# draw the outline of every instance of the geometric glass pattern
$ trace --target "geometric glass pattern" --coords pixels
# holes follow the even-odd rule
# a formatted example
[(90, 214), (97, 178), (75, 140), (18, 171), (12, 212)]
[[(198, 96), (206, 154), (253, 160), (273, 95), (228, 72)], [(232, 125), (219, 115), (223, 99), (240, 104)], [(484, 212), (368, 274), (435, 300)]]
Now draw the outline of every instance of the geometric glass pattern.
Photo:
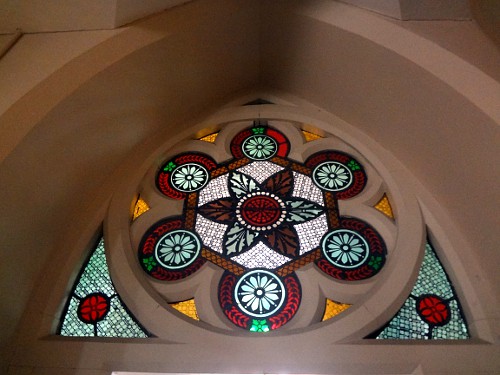
[(318, 139), (323, 138), (323, 137), (313, 133), (303, 130), (302, 131), (303, 135), (307, 143), (308, 142)]
[(458, 298), (450, 281), (432, 246), (427, 242), (423, 262), (416, 282), (409, 297), (399, 311), (385, 327), (375, 335), (377, 339), (465, 339), (470, 338), (464, 316), (462, 312)]
[(66, 304), (57, 333), (63, 336), (90, 336), (132, 338), (145, 338), (149, 336), (127, 309), (116, 292), (110, 277), (105, 255), (104, 241), (102, 237), (88, 261), (84, 264)]
[(170, 303), (169, 305), (173, 308), (185, 315), (195, 320), (200, 320), (198, 314), (197, 315), (197, 310), (194, 298), (188, 300), (175, 303)]
[(225, 316), (236, 326), (254, 332), (265, 332), (279, 328), (292, 319), (298, 310), (302, 296), (302, 289), (295, 271), (311, 263), (316, 264), (315, 270), (337, 279), (348, 281), (364, 280), (377, 274), (384, 266), (386, 255), (385, 243), (376, 230), (359, 218), (339, 216), (338, 201), (353, 198), (364, 189), (367, 179), (363, 166), (352, 156), (336, 150), (320, 151), (310, 156), (302, 163), (288, 158), (291, 145), (285, 135), (278, 130), (255, 122), (253, 127), (243, 129), (232, 138), (229, 145), (232, 158), (219, 164), (207, 154), (183, 152), (162, 163), (156, 176), (156, 187), (167, 199), (184, 200), (182, 215), (166, 217), (154, 224), (144, 234), (138, 248), (138, 261), (144, 271), (153, 278), (166, 282), (180, 280), (196, 273), (207, 261), (224, 270), (218, 284), (218, 301)]
[(134, 220), (138, 218), (141, 215), (146, 212), (150, 209), (149, 205), (139, 196), (135, 205), (133, 213), (133, 217), (132, 220)]
[(203, 137), (199, 138), (199, 140), (211, 143), (215, 143), (215, 141), (218, 135), (218, 132), (216, 132)]
[(315, 183), (321, 188), (326, 189), (332, 191), (338, 191), (346, 189), (352, 182), (352, 175), (349, 169), (340, 163), (332, 161), (327, 162), (323, 163), (316, 167), (313, 172), (313, 178)]
[(322, 320), (323, 321), (330, 319), (339, 314), (348, 308), (352, 306), (353, 305), (347, 304), (339, 303), (327, 298), (325, 306), (325, 311)]
[(382, 198), (380, 200), (374, 207), (375, 208), (387, 216), (392, 219), (394, 219), (394, 216), (390, 202), (386, 194), (384, 194)]

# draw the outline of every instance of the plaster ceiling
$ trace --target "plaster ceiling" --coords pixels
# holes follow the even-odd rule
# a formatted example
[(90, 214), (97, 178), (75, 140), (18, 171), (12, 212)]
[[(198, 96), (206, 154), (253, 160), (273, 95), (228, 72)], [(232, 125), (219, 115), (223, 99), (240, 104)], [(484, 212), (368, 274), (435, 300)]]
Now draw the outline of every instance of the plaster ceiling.
[[(6, 0), (0, 10), (0, 33), (11, 33), (19, 29), (26, 33), (65, 31), (113, 29), (159, 12), (190, 1), (191, 0), (150, 0), (146, 2), (129, 0), (110, 0), (106, 1), (94, 0), (76, 0), (63, 2), (56, 0)], [(401, 20), (462, 20), (471, 18), (469, 0), (343, 0), (343, 2), (393, 18)]]
[[(22, 98), (10, 112), (20, 115), (2, 118), (4, 126), (19, 129), (25, 121), (33, 129), (3, 162), (0, 177), (3, 211), (10, 213), (1, 220), (4, 246), (19, 252), (6, 251), (2, 276), (6, 278), (4, 304), (10, 307), (7, 324), (14, 328), (33, 287), (27, 277), (20, 286), (16, 276), (22, 272), (35, 276), (41, 269), (55, 243), (62, 241), (62, 231), (91, 203), (120, 165), (121, 161), (135, 149), (161, 132), (175, 132), (178, 126), (237, 97), (257, 89), (295, 96), (337, 115), (377, 141), (409, 168), (455, 220), (458, 228), (477, 248), (478, 259), (495, 259), (498, 247), (497, 224), (491, 219), (498, 216), (490, 200), (497, 196), (497, 178), (490, 172), (499, 156), (494, 140), (499, 138), (497, 123), (488, 115), (488, 104), (498, 96), (488, 95), (487, 86), (468, 78), (482, 76), (475, 70), (436, 46), (371, 13), (338, 3), (330, 13), (319, 8), (328, 1), (303, 2), (305, 9), (292, 7), (291, 1), (261, 2), (263, 11), (248, 1), (195, 2), (137, 24), (72, 61)], [(69, 14), (87, 24), (73, 24), (60, 12), (61, 27), (113, 28), (148, 13), (137, 1), (78, 1), (80, 15), (100, 14), (102, 18), (81, 17), (72, 10)], [(100, 59), (112, 62), (71, 89), (62, 84), (78, 81), (86, 70), (99, 65)], [(497, 262), (484, 262), (484, 273), (498, 281)], [(146, 33), (158, 35), (155, 41), (127, 50)], [(150, 1), (159, 7), (178, 5), (184, 1)], [(30, 1), (39, 6), (55, 7), (56, 0)], [(48, 111), (31, 125), (30, 117), (39, 109)], [(12, 267), (20, 253), (25, 260), (17, 267)], [(480, 86), (481, 100), (472, 101)], [(456, 182), (483, 181), (480, 191), (477, 184)], [(31, 12), (34, 22), (44, 14)], [(400, 5), (388, 0), (371, 3)], [(40, 70), (39, 61), (26, 59)], [(30, 42), (31, 38), (23, 37), (19, 44)], [(58, 100), (58, 90), (68, 90)], [(443, 64), (443, 70), (438, 70), (437, 61)], [(22, 0), (8, 4), (28, 4)], [(260, 18), (260, 26), (255, 28), (255, 20)], [(37, 166), (25, 173), (26, 166)]]

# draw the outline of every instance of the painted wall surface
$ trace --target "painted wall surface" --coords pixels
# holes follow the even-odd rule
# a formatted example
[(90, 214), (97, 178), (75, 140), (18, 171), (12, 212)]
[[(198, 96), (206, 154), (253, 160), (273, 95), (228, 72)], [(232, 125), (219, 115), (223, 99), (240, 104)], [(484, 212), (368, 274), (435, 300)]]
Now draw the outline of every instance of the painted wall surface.
[[(481, 55), (465, 52), (447, 30), (434, 23), (432, 32), (415, 32), (369, 12), (333, 2), (315, 1), (306, 3), (217, 0), (196, 1), (114, 32), (43, 34), (24, 36), (0, 62), (0, 142), (0, 202), (4, 214), (0, 216), (2, 321), (3, 370), (11, 363), (11, 373), (79, 373), (108, 373), (112, 370), (205, 371), (290, 371), (283, 359), (295, 360), (294, 371), (324, 373), (333, 372), (327, 351), (336, 352), (337, 371), (363, 373), (363, 363), (387, 363), (377, 368), (382, 372), (397, 369), (406, 374), (418, 370), (406, 359), (421, 356), (433, 370), (446, 370), (440, 359), (457, 361), (447, 370), (466, 372), (479, 362), (485, 372), (500, 368), (495, 352), (498, 348), (498, 300), (500, 280), (498, 274), (498, 176), (493, 167), (499, 164), (500, 84), (495, 79), (500, 60), (492, 45), (484, 44)], [(235, 353), (215, 339), (213, 351), (204, 352), (196, 345), (170, 345), (161, 338), (153, 344), (110, 344), (75, 341), (71, 343), (42, 339), (53, 333), (64, 291), (82, 259), (85, 247), (104, 215), (126, 163), (140, 150), (145, 153), (153, 144), (189, 128), (227, 103), (253, 93), (263, 93), (315, 113), (336, 116), (400, 162), (450, 224), (449, 236), (463, 239), (464, 248), (457, 247), (447, 263), (464, 265), (453, 276), (469, 273), (460, 290), (485, 310), (481, 318), (475, 317), (473, 328), (486, 343), (434, 346), (432, 352), (421, 345), (383, 345), (371, 348), (350, 344), (333, 344), (306, 358), (291, 341), (282, 348), (282, 361), (268, 354), (273, 340), (256, 349), (256, 343), (239, 342), (242, 352)], [(474, 44), (478, 34), (466, 23), (457, 33), (464, 41), (463, 48)], [(318, 337), (312, 332), (304, 342), (309, 349)], [(363, 356), (359, 368), (350, 364)], [(143, 363), (137, 353), (145, 354)], [(261, 354), (262, 362), (253, 360)]]

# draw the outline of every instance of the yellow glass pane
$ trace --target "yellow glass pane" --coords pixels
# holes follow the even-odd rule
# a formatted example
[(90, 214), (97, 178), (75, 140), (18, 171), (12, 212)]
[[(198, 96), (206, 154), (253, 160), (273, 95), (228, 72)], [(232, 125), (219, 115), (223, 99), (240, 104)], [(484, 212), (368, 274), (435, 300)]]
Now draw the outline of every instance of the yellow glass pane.
[(327, 298), (326, 300), (326, 304), (324, 316), (323, 315), (322, 321), (325, 321), (332, 318), (345, 310), (351, 306), (350, 304), (346, 304), (338, 303), (334, 301)]
[(307, 143), (308, 142), (318, 139), (323, 138), (323, 137), (313, 133), (303, 130), (302, 131), (302, 132)]
[(135, 205), (133, 215), (133, 220), (137, 219), (138, 217), (150, 209), (149, 205), (141, 198), (139, 197)]
[(215, 143), (215, 141), (218, 135), (218, 132), (216, 132), (200, 138), (198, 139), (200, 140), (211, 143)]
[(383, 213), (390, 218), (394, 219), (394, 215), (388, 198), (385, 193), (380, 201), (374, 206), (376, 209)]
[(168, 304), (172, 307), (178, 311), (191, 318), (195, 320), (200, 320), (198, 316), (196, 307), (194, 299), (190, 299), (190, 300), (183, 301), (181, 302)]

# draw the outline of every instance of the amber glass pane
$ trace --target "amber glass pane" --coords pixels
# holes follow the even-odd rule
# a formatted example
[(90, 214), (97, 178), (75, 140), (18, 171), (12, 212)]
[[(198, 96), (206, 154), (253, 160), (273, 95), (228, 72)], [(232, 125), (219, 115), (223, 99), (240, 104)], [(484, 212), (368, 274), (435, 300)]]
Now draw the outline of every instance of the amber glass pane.
[(196, 305), (194, 299), (184, 301), (170, 304), (170, 306), (187, 316), (195, 320), (199, 320), (199, 318), (197, 312)]
[(217, 133), (213, 133), (203, 137), (199, 138), (199, 140), (211, 143), (215, 143), (215, 141), (218, 135), (218, 131)]
[(326, 299), (326, 303), (324, 317), (323, 315), (322, 321), (324, 321), (330, 319), (339, 314), (351, 306), (352, 305), (348, 304), (339, 303), (329, 299)]
[(387, 216), (392, 219), (394, 219), (394, 216), (390, 202), (385, 193), (382, 198), (380, 200), (374, 207), (378, 210), (383, 213)]
[(318, 139), (323, 138), (323, 137), (313, 133), (303, 130), (302, 131), (302, 132), (306, 141), (309, 142)]
[(139, 197), (135, 205), (133, 215), (133, 220), (137, 219), (138, 217), (150, 209), (149, 205), (141, 198)]

